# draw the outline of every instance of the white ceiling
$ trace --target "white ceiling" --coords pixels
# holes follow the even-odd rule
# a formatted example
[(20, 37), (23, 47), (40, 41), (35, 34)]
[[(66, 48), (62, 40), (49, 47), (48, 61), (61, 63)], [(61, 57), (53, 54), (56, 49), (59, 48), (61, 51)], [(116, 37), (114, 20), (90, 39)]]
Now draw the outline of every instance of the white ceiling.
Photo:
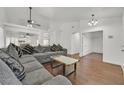
[(65, 21), (72, 20), (70, 21), (77, 20), (86, 19), (90, 17), (92, 15), (90, 14), (95, 14), (95, 16), (99, 18), (108, 17), (122, 16), (122, 11), (123, 13), (124, 8), (118, 7), (113, 8), (115, 7), (36, 7), (33, 9), (41, 15), (46, 17), (50, 19), (50, 20)]
[[(15, 24), (22, 25), (26, 26), (27, 24), (27, 20), (29, 20), (29, 8), (27, 7), (5, 7), (4, 10), (5, 10), (5, 14), (7, 23), (11, 23)], [(41, 11), (35, 12), (35, 10), (32, 10), (32, 20), (36, 22), (36, 23), (41, 25), (41, 27), (36, 27), (38, 28), (47, 29), (48, 27), (49, 22), (48, 24), (49, 21), (48, 18), (44, 17), (45, 16), (39, 15), (39, 12)]]
[[(85, 19), (88, 20), (90, 18), (91, 14), (96, 14), (94, 15), (98, 18), (104, 18), (111, 17), (122, 16), (122, 15), (124, 8), (118, 7), (119, 8), (115, 7), (116, 8), (108, 7), (104, 8), (106, 7), (33, 7), (32, 14), (32, 19), (38, 23), (42, 25), (40, 26), (44, 29), (47, 29), (48, 27), (49, 21), (65, 21), (63, 22), (70, 21), (76, 21)], [(6, 17), (7, 22), (8, 22), (21, 25), (27, 25), (27, 21), (29, 18), (29, 11), (28, 7), (5, 7), (7, 8), (3, 8), (5, 9)]]

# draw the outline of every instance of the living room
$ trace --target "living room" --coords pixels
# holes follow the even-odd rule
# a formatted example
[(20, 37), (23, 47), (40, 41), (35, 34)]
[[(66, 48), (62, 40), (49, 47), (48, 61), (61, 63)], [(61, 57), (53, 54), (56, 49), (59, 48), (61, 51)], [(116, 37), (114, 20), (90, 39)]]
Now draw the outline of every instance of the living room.
[[(16, 54), (12, 51), (16, 51), (11, 46), (21, 47), (23, 54), (27, 56), (18, 59), (21, 61), (27, 60), (28, 64), (22, 63), (26, 71), (27, 75), (24, 79), (21, 84), (22, 84), (27, 85), (27, 84), (31, 85), (35, 84), (62, 85), (70, 84), (77, 85), (98, 84), (102, 85), (104, 84), (108, 85), (113, 84), (113, 85), (118, 84), (124, 84), (123, 75), (124, 64), (123, 61), (123, 53), (124, 49), (123, 40), (123, 36), (124, 8), (122, 7), (63, 7), (0, 7), (0, 23), (1, 27), (0, 32), (0, 48), (7, 48), (10, 53), (8, 54), (15, 57)], [(7, 82), (2, 82), (2, 78), (0, 82), (6, 85), (20, 84), (21, 83), (15, 82), (11, 82), (5, 83)], [(41, 76), (44, 75), (44, 80), (41, 80), (39, 76), (41, 72)], [(44, 67), (43, 72), (38, 69)], [(96, 22), (96, 24), (92, 23), (92, 20)], [(34, 73), (34, 77), (31, 73), (36, 72), (38, 73)], [(37, 71), (32, 71), (36, 69), (37, 66)], [(36, 64), (35, 61), (39, 61)], [(91, 22), (91, 25), (88, 24)], [(35, 53), (31, 51), (35, 51)], [(34, 58), (32, 58), (32, 54)], [(67, 65), (71, 65), (70, 67)], [(68, 68), (67, 70), (66, 65)], [(38, 80), (35, 79), (38, 78)], [(1, 58), (2, 60), (2, 55)]]

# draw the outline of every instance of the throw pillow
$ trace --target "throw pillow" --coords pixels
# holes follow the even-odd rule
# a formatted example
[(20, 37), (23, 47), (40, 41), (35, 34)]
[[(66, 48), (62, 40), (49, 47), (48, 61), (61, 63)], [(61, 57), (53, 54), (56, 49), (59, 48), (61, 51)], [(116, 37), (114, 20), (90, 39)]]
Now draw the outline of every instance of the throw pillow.
[(12, 44), (11, 42), (7, 48), (7, 53), (11, 56), (17, 60), (19, 59), (18, 52), (17, 53), (16, 49)]
[(60, 51), (58, 45), (55, 45), (55, 51)]
[(1, 59), (8, 65), (15, 75), (20, 81), (24, 79), (25, 75), (24, 67), (19, 61), (12, 57), (4, 51), (0, 49), (0, 59)]
[(27, 45), (21, 50), (25, 53), (23, 54), (33, 54), (34, 52), (34, 47), (30, 46), (31, 45)]
[(23, 54), (22, 49), (18, 46), (14, 45), (16, 44), (11, 43), (9, 44), (15, 48), (17, 52), (19, 57), (21, 57)]
[(59, 43), (58, 45), (58, 50), (61, 51), (63, 50), (63, 48)]
[(23, 54), (22, 49), (20, 47), (16, 46), (16, 49), (18, 53), (18, 55), (20, 58)]
[(57, 50), (56, 47), (57, 47), (54, 43), (51, 47), (51, 51), (56, 51)]

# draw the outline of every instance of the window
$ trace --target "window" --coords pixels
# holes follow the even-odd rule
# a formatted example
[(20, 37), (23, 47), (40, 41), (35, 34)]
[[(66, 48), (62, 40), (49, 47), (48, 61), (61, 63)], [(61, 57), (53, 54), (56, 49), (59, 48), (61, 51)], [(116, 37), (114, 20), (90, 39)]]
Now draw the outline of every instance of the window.
[(49, 33), (44, 33), (43, 36), (43, 44), (44, 46), (48, 46), (50, 41), (49, 38)]
[(4, 33), (2, 28), (0, 28), (0, 48), (3, 48), (4, 46)]

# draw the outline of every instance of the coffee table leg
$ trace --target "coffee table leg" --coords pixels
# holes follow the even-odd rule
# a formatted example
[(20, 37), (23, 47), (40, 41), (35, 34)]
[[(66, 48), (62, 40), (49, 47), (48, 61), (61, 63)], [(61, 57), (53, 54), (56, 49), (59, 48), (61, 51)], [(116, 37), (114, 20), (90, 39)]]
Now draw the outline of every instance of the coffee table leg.
[(74, 70), (76, 73), (77, 64), (75, 62), (74, 66)]
[(63, 64), (63, 74), (65, 77), (65, 64)]
[(71, 73), (69, 73), (66, 75), (65, 70), (66, 70), (66, 66), (67, 65), (63, 64), (63, 75), (65, 76), (67, 76), (71, 74), (74, 72), (75, 72), (76, 75), (77, 64), (75, 62), (74, 67), (74, 71), (70, 72)]

